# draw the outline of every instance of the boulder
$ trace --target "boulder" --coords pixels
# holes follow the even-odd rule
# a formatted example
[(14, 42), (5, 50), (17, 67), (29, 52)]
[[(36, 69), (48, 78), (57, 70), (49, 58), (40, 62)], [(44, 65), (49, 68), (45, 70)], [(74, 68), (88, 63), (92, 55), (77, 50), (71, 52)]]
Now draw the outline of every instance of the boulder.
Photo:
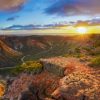
[(40, 59), (40, 60), (43, 64), (45, 70), (47, 70), (47, 71), (52, 73), (58, 76), (62, 76), (60, 77), (64, 76), (64, 72), (68, 65), (68, 63), (67, 58), (63, 57), (55, 57), (51, 58), (45, 59)]

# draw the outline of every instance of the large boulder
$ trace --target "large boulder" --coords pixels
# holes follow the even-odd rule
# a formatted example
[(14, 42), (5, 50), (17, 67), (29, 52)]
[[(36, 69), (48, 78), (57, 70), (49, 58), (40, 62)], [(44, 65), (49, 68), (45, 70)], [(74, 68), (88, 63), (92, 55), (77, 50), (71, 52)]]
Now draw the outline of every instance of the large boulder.
[(45, 69), (46, 70), (49, 72), (50, 72), (58, 76), (64, 76), (64, 72), (68, 65), (68, 63), (67, 58), (63, 57), (55, 57), (51, 58), (45, 59), (40, 59), (41, 63), (42, 62)]

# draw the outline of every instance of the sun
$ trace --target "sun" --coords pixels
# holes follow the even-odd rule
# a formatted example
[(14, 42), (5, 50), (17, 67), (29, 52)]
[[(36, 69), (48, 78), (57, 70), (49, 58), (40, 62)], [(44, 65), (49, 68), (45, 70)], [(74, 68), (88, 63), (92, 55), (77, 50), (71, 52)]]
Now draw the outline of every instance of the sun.
[(87, 33), (87, 29), (84, 27), (78, 27), (77, 30), (78, 33), (81, 34), (86, 34)]

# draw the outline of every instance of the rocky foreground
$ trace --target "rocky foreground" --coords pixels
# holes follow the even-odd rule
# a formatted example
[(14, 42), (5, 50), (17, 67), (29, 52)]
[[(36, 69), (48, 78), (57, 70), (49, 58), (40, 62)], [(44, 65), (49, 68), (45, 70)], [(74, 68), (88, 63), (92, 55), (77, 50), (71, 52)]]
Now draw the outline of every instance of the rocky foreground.
[[(35, 75), (24, 73), (20, 74), (16, 79), (9, 84), (8, 89), (6, 94), (5, 92), (4, 100), (7, 98), (10, 100), (100, 100), (100, 72), (99, 68), (98, 71), (95, 70), (86, 65), (75, 58), (70, 58), (58, 57), (54, 57), (56, 58), (43, 59), (41, 60), (44, 66), (44, 70), (40, 73), (41, 74)], [(50, 64), (49, 68), (47, 68), (48, 63)], [(52, 65), (55, 67), (54, 69), (52, 66)], [(54, 74), (57, 72), (59, 74)], [(55, 71), (58, 70), (59, 68), (59, 71)], [(46, 64), (43, 63), (45, 62)]]

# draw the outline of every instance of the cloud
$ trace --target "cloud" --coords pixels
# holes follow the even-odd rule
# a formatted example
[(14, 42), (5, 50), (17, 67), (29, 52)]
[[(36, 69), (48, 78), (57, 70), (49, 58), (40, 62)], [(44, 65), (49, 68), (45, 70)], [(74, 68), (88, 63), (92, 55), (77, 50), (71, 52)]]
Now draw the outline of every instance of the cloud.
[(78, 21), (73, 23), (73, 26), (77, 27), (80, 26), (100, 26), (100, 19), (93, 19), (84, 21), (78, 20)]
[(88, 20), (88, 24), (92, 26), (94, 26), (98, 25), (96, 26), (100, 25), (100, 19), (98, 17), (97, 19), (93, 19), (89, 21)]
[(20, 17), (18, 16), (12, 16), (14, 17), (10, 17), (5, 20), (7, 21), (13, 21), (18, 18)]
[(7, 27), (6, 27), (2, 30), (29, 30), (38, 29), (42, 26), (40, 25), (36, 25), (31, 24), (27, 25), (14, 25)]
[(63, 25), (59, 24), (54, 24), (40, 25), (36, 25), (31, 24), (27, 25), (14, 25), (3, 28), (2, 30), (30, 30), (39, 29), (37, 30), (42, 29), (52, 29), (57, 27), (61, 27)]
[(79, 20), (76, 22), (72, 22), (66, 23), (68, 22), (57, 23), (59, 24), (55, 23), (43, 25), (36, 25), (32, 24), (26, 25), (14, 25), (7, 27), (6, 27), (1, 30), (31, 30), (38, 29), (36, 30), (49, 29), (55, 29), (64, 28), (65, 27), (66, 28), (70, 26), (78, 27), (79, 26), (98, 26), (99, 25), (100, 27), (100, 19), (98, 18), (99, 19), (94, 19), (83, 21)]
[(56, 2), (47, 8), (45, 9), (45, 13), (50, 14), (54, 14), (62, 16), (66, 16), (81, 15), (85, 15), (83, 14), (89, 15), (96, 14), (100, 14), (100, 0), (57, 0)]
[(27, 0), (0, 0), (0, 11), (17, 11), (21, 9), (23, 5), (26, 1)]

